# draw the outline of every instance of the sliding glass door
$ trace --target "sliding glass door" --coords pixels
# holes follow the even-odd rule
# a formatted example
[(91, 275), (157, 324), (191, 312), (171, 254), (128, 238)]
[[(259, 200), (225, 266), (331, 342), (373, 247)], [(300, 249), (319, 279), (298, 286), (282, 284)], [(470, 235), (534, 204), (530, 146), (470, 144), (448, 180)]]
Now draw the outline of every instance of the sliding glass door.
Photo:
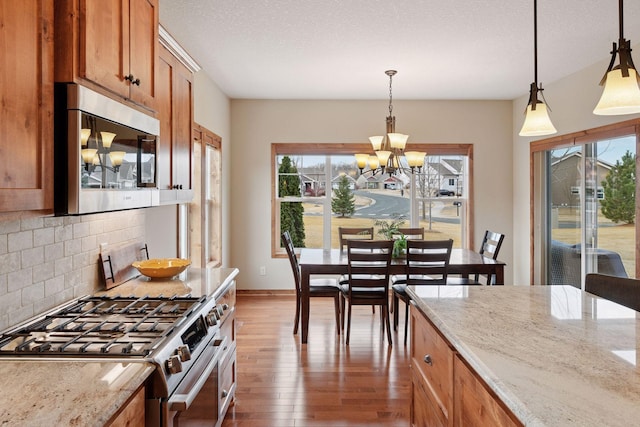
[(582, 288), (586, 273), (596, 272), (623, 277), (635, 277), (636, 265), (635, 187), (636, 165), (636, 132), (607, 138), (575, 138), (573, 144), (545, 150), (546, 192), (542, 192), (546, 200), (546, 254), (542, 255), (546, 262), (546, 284), (568, 284)]

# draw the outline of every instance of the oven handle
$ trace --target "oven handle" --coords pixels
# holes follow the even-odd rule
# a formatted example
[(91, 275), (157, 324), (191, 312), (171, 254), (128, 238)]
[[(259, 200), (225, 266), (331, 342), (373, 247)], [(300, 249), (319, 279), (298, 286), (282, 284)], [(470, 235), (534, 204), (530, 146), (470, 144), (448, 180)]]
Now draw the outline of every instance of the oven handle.
[(224, 353), (223, 349), (227, 347), (227, 337), (220, 339), (214, 339), (211, 344), (198, 358), (204, 358), (211, 357), (209, 362), (195, 384), (187, 394), (182, 394), (174, 393), (168, 400), (169, 407), (171, 411), (187, 411), (208, 379), (211, 373), (216, 367), (222, 354)]

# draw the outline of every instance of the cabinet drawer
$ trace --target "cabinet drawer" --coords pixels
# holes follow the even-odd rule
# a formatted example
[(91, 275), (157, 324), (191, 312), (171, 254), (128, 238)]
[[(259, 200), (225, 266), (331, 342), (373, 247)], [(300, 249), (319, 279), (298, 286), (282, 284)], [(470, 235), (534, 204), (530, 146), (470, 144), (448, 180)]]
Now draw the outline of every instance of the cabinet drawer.
[(454, 354), (447, 341), (440, 335), (429, 321), (412, 305), (411, 310), (411, 336), (411, 363), (416, 373), (422, 376), (424, 380), (426, 392), (430, 394), (434, 403), (442, 414), (443, 419), (447, 420), (451, 418), (453, 403), (453, 368)]
[(454, 366), (455, 388), (455, 397), (454, 404), (455, 408), (454, 421), (454, 426), (502, 427), (523, 426), (508, 409), (504, 407), (500, 401), (490, 393), (482, 381), (469, 369), (464, 361), (460, 357), (456, 357)]

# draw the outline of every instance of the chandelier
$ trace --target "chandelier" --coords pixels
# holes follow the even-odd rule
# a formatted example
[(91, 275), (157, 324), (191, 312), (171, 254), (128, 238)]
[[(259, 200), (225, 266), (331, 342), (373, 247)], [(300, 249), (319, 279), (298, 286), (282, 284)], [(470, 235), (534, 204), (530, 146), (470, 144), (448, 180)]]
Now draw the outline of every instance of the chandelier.
[(530, 86), (530, 95), (529, 102), (526, 109), (526, 117), (520, 132), (519, 136), (539, 136), (553, 134), (557, 132), (549, 117), (547, 107), (544, 100), (542, 84), (538, 85), (538, 72), (537, 49), (537, 0), (534, 0), (534, 81)]
[[(638, 76), (631, 55), (631, 46), (630, 41), (626, 40), (623, 35), (623, 0), (619, 0), (619, 36), (618, 45), (613, 41), (612, 57), (608, 68), (600, 83), (604, 88), (602, 95), (593, 113), (597, 115), (618, 115), (631, 114), (640, 112), (640, 89), (638, 85)], [(619, 57), (619, 65), (613, 67), (616, 57), (616, 53)]]
[[(373, 136), (369, 138), (375, 155), (361, 153), (355, 154), (356, 162), (361, 174), (371, 172), (374, 176), (377, 172), (386, 173), (392, 175), (400, 172), (404, 173), (409, 168), (412, 174), (417, 167), (419, 173), (424, 165), (424, 159), (426, 152), (409, 151), (404, 152), (409, 135), (402, 134), (395, 131), (395, 116), (393, 116), (392, 93), (392, 77), (397, 74), (397, 70), (388, 70), (384, 72), (389, 78), (389, 116), (386, 117), (386, 135), (382, 136)], [(369, 169), (365, 171), (368, 165)]]

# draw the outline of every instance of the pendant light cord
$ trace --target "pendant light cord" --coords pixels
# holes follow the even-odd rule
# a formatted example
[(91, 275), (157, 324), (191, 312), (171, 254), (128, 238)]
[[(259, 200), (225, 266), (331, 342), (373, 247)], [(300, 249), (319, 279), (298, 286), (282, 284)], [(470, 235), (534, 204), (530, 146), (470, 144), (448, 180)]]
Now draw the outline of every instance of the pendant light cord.
[(392, 80), (393, 74), (389, 73), (389, 116), (392, 116), (392, 112), (393, 108), (392, 103)]
[(623, 39), (623, 0), (619, 0), (619, 40), (622, 41)]
[[(537, 47), (537, 0), (534, 0), (534, 81), (536, 85), (537, 88), (538, 85), (538, 70)], [(620, 0), (621, 3), (622, 0)]]

